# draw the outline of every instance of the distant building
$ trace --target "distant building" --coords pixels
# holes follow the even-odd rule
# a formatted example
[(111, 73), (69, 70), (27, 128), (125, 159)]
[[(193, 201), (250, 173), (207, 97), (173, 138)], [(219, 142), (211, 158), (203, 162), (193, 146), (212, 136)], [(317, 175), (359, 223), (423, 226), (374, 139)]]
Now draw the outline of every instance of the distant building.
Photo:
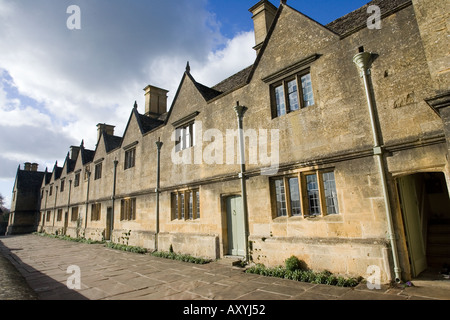
[[(449, 248), (450, 208), (449, 191), (450, 103), (447, 30), (448, 12), (445, 0), (377, 0), (327, 25), (322, 25), (294, 9), (284, 0), (278, 8), (264, 0), (251, 8), (255, 27), (257, 57), (254, 64), (211, 88), (198, 83), (187, 66), (170, 110), (166, 111), (167, 91), (151, 86), (145, 88), (145, 110), (139, 112), (137, 104), (132, 109), (123, 137), (116, 136), (112, 125), (98, 124), (98, 141), (95, 151), (73, 146), (62, 168), (55, 167), (48, 180), (36, 175), (36, 184), (42, 179), (39, 230), (95, 239), (105, 239), (158, 250), (167, 250), (220, 259), (227, 255), (248, 257), (255, 262), (273, 266), (283, 264), (286, 258), (295, 255), (313, 269), (343, 274), (367, 276), (367, 270), (379, 270), (382, 281), (409, 279), (419, 274), (428, 266), (439, 266), (450, 259)], [(237, 114), (245, 111), (242, 106), (248, 107), (242, 122), (246, 136), (245, 167), (241, 166)], [(381, 29), (368, 28), (368, 5), (377, 5), (381, 10)], [(27, 225), (35, 227), (34, 207), (29, 210)], [(14, 207), (11, 220), (15, 229), (18, 209)]]
[(18, 168), (13, 190), (11, 208), (7, 231), (7, 235), (30, 233), (36, 231), (39, 219), (40, 205), (40, 188), (47, 173), (38, 171), (38, 164), (25, 163), (24, 169), (22, 170)]

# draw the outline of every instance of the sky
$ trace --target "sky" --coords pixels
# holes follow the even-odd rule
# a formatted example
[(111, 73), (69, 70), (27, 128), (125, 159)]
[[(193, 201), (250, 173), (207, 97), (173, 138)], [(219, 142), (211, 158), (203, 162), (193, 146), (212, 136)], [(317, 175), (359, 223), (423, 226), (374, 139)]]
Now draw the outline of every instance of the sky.
[[(148, 0), (0, 0), (0, 193), (5, 197), (6, 207), (9, 207), (17, 168), (25, 162), (37, 162), (40, 171), (53, 169), (56, 160), (61, 167), (71, 145), (80, 145), (83, 139), (88, 149), (95, 149), (98, 122), (116, 125), (116, 135), (122, 135), (135, 101), (137, 101), (140, 113), (144, 113), (144, 88), (149, 84), (169, 90), (169, 104), (172, 100), (189, 60), (193, 78), (204, 85), (212, 86), (253, 63), (255, 59), (253, 25), (249, 10), (258, 0), (174, 0), (170, 1)], [(321, 23), (326, 24), (366, 4), (370, 0), (323, 1), (287, 0), (289, 5)], [(67, 9), (73, 5), (79, 6), (80, 29), (71, 29), (75, 12)], [(273, 4), (278, 7), (280, 1), (272, 0)]]

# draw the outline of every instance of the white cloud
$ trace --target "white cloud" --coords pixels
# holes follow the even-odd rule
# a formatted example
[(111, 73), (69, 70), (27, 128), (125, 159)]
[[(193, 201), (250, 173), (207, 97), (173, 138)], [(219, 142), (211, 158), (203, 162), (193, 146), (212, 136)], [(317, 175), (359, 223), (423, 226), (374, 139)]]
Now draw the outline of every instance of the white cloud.
[[(116, 125), (117, 134), (122, 134), (135, 100), (139, 102), (139, 110), (143, 113), (144, 95), (143, 88), (150, 84), (170, 90), (168, 99), (173, 99), (185, 68), (186, 62), (190, 61), (193, 76), (201, 83), (211, 86), (253, 63), (255, 54), (252, 48), (254, 41), (253, 32), (239, 33), (232, 39), (225, 38), (220, 32), (220, 23), (214, 14), (206, 11), (206, 0), (155, 1), (143, 0), (124, 1), (116, 0), (38, 0), (24, 0), (18, 1), (0, 0), (0, 137), (9, 137), (0, 141), (2, 169), (0, 177), (9, 178), (14, 176), (18, 164), (27, 161), (38, 162), (45, 165), (64, 158), (71, 144), (80, 144), (83, 138), (88, 148), (94, 148), (96, 141), (96, 124), (101, 122)], [(81, 8), (81, 30), (67, 30), (67, 7), (74, 4)]]

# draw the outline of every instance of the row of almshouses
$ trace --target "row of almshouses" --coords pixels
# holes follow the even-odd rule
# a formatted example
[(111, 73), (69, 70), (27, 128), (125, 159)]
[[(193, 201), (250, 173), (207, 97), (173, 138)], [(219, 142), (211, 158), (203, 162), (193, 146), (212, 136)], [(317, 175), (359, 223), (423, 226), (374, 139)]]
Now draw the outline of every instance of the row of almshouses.
[[(72, 148), (62, 169), (55, 169), (50, 180), (43, 183), (40, 228), (45, 231), (95, 239), (105, 239), (160, 250), (168, 250), (171, 244), (175, 251), (218, 259), (226, 255), (249, 256), (255, 262), (270, 265), (282, 264), (287, 257), (295, 254), (311, 268), (339, 273), (365, 276), (369, 266), (378, 266), (383, 282), (400, 276), (407, 278), (417, 275), (429, 265), (442, 263), (448, 257), (435, 254), (436, 245), (428, 244), (434, 224), (446, 225), (450, 219), (448, 191), (449, 172), (447, 156), (446, 129), (441, 118), (425, 101), (435, 92), (434, 79), (427, 65), (427, 42), (422, 39), (412, 3), (403, 0), (383, 17), (383, 30), (356, 29), (343, 35), (331, 28), (344, 28), (337, 22), (324, 27), (285, 4), (273, 9), (266, 0), (258, 3), (273, 11), (273, 22), (260, 46), (255, 64), (212, 88), (204, 86), (195, 81), (187, 67), (169, 112), (165, 113), (167, 91), (151, 86), (146, 87), (146, 113), (140, 114), (135, 104), (123, 137), (114, 136), (114, 126), (98, 125), (99, 139), (95, 151), (86, 150), (83, 145)], [(370, 88), (375, 100), (376, 123), (382, 144), (374, 149), (373, 126), (370, 117), (363, 79), (352, 58), (362, 52), (374, 52), (370, 75)], [(249, 235), (245, 231), (246, 218), (241, 190), (237, 115), (234, 109), (238, 102), (248, 108), (244, 116), (247, 201)], [(385, 194), (376, 156), (381, 150), (389, 192)], [(158, 150), (156, 141), (162, 142), (160, 157), (160, 188), (157, 194)], [(392, 228), (386, 213), (386, 198), (391, 209)], [(351, 14), (364, 14), (364, 8)], [(392, 247), (394, 236), (396, 248)]]

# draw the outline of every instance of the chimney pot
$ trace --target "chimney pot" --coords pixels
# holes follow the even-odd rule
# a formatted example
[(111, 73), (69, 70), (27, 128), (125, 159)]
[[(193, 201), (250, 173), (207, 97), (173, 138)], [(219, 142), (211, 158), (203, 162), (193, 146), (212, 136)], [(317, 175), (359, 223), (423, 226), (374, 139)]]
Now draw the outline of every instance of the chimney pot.
[(24, 165), (24, 170), (27, 171), (31, 171), (31, 163), (30, 162), (26, 162)]

